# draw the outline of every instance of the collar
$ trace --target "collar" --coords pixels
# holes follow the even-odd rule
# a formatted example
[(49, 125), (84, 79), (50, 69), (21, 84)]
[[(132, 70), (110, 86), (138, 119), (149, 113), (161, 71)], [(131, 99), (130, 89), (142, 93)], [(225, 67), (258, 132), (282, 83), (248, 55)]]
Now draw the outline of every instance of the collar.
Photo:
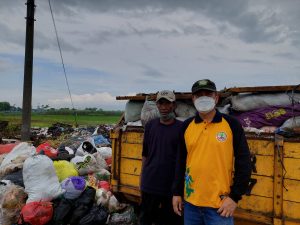
[[(212, 123), (218, 123), (222, 121), (222, 115), (216, 108), (216, 113), (212, 121)], [(198, 112), (196, 112), (195, 119), (195, 123), (199, 123), (203, 122), (203, 121)]]

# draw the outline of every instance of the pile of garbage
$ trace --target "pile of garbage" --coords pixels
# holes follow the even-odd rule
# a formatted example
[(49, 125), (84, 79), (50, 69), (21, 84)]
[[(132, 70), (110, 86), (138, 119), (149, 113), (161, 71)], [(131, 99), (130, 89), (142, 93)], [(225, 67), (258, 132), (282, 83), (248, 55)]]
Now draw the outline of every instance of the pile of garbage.
[[(247, 132), (255, 132), (256, 134), (267, 133), (278, 133), (287, 136), (299, 136), (300, 132), (300, 93), (295, 93), (291, 92), (258, 93), (239, 93), (220, 99), (217, 106), (218, 110), (223, 113), (232, 115), (238, 119)], [(151, 101), (147, 99), (144, 101), (140, 101), (130, 100), (126, 103), (123, 130), (128, 126), (143, 126), (151, 119), (159, 117), (159, 113), (155, 101)], [(176, 118), (182, 121), (195, 115), (196, 110), (191, 100), (179, 100), (176, 101), (177, 105), (175, 112)]]
[(266, 94), (253, 94), (249, 93), (245, 94), (239, 94), (228, 98), (229, 102), (229, 113), (236, 117), (240, 122), (246, 131), (254, 132), (259, 134), (262, 133), (276, 133), (281, 134), (287, 136), (299, 135), (296, 129), (300, 128), (300, 93), (285, 92), (280, 93)]
[(99, 133), (104, 129), (103, 125), (100, 130), (99, 126), (93, 133), (84, 129), (78, 129), (73, 131), (69, 139), (65, 140), (56, 148), (52, 146), (50, 142), (45, 142), (36, 147), (26, 142), (19, 142), (3, 145), (0, 154), (0, 225), (23, 224), (41, 225), (46, 224), (52, 225), (72, 224), (85, 225), (100, 224), (108, 224), (113, 225), (120, 224), (131, 225), (136, 224), (137, 218), (133, 206), (124, 203), (120, 203), (116, 197), (110, 189), (110, 168), (112, 159), (112, 152), (110, 140)]

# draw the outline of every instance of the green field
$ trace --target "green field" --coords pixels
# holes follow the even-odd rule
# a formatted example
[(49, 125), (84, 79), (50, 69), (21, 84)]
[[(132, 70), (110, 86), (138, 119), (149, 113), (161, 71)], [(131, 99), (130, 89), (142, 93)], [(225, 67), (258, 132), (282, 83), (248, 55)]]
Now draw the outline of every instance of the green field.
[[(42, 114), (32, 113), (31, 126), (34, 127), (48, 127), (57, 122), (69, 124), (75, 126), (75, 119), (74, 115), (70, 114), (66, 115), (54, 115)], [(119, 115), (106, 115), (94, 113), (95, 114), (81, 115), (77, 115), (77, 122), (79, 126), (92, 125), (96, 126), (100, 124), (115, 124), (119, 121), (121, 116)], [(0, 113), (0, 121), (9, 121), (9, 124), (14, 125), (21, 124), (22, 119), (22, 115), (19, 113)]]

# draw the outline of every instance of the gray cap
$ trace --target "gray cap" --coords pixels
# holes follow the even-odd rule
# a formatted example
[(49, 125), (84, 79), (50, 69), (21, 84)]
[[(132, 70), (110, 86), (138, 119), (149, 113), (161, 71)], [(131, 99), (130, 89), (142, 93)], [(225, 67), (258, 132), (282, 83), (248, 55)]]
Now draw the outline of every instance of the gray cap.
[(156, 98), (156, 101), (158, 101), (163, 98), (171, 102), (174, 102), (176, 100), (175, 95), (173, 91), (165, 90), (161, 90), (163, 91), (159, 91)]

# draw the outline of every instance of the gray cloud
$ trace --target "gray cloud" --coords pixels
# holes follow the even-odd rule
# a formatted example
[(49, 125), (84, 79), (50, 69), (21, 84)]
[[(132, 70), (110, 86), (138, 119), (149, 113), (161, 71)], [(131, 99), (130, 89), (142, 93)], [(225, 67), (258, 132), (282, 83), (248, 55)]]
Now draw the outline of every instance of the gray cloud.
[[(25, 35), (24, 31), (18, 30), (13, 30), (9, 28), (9, 27), (2, 23), (0, 23), (0, 38), (2, 43), (12, 44), (21, 45), (19, 46), (24, 46), (25, 40)], [(24, 35), (19, 35), (22, 34)]]
[(154, 68), (147, 65), (141, 64), (140, 63), (140, 67), (143, 69), (143, 73), (146, 77), (153, 78), (160, 78), (164, 76), (160, 71)]
[(260, 54), (265, 53), (263, 51), (259, 50), (252, 50), (251, 52), (256, 54)]
[[(17, 29), (17, 30), (10, 29), (9, 27), (2, 23), (0, 23), (0, 39), (2, 43), (13, 44), (19, 46), (24, 47), (25, 43), (25, 27), (24, 30)], [(51, 49), (57, 49), (57, 43), (56, 39), (55, 34), (52, 34), (53, 38), (50, 38), (43, 33), (35, 30), (34, 42), (34, 46), (35, 48), (40, 50)], [(60, 38), (60, 43), (64, 51), (77, 52), (80, 50), (76, 47), (65, 41), (64, 39)], [(24, 23), (24, 28), (25, 26), (25, 21)]]
[(148, 36), (153, 36), (167, 38), (171, 37), (175, 37), (187, 35), (208, 35), (209, 33), (208, 29), (205, 28), (196, 24), (178, 26), (177, 28), (166, 29), (162, 29), (153, 27), (136, 27), (130, 23), (127, 23), (127, 27), (123, 27), (115, 29), (102, 30), (98, 31), (95, 35), (91, 36), (87, 36), (83, 42), (93, 44), (95, 43), (100, 44), (110, 42), (116, 39), (123, 39), (130, 36), (137, 36), (141, 37)]
[(268, 64), (268, 65), (271, 63), (260, 60), (250, 59), (238, 59), (236, 60), (229, 60), (232, 62), (239, 63), (254, 64)]
[(221, 57), (214, 55), (207, 55), (209, 56), (205, 59), (208, 61), (213, 62), (224, 62), (225, 59), (222, 57)]
[(291, 43), (293, 43), (291, 44), (297, 47), (300, 47), (300, 39), (300, 35), (297, 36), (299, 39), (293, 39)]
[(293, 60), (298, 59), (300, 58), (298, 57), (294, 54), (289, 52), (284, 52), (286, 53), (278, 53), (273, 56), (277, 57), (284, 58)]
[[(183, 9), (197, 14), (201, 13), (219, 24), (219, 28), (221, 33), (227, 30), (226, 26), (230, 24), (238, 29), (238, 37), (247, 43), (282, 42), (287, 38), (291, 38), (294, 45), (298, 45), (299, 34), (295, 34), (295, 30), (299, 32), (299, 28), (294, 26), (292, 21), (283, 20), (282, 17), (293, 10), (295, 4), (300, 5), (294, 1), (276, 1), (274, 5), (272, 1), (264, 1), (260, 2), (260, 7), (257, 11), (250, 8), (258, 1), (248, 0), (239, 1), (233, 0), (220, 1), (218, 0), (188, 0), (184, 1), (178, 0), (154, 0), (150, 1), (144, 0), (124, 0), (120, 1), (116, 0), (92, 0), (88, 1), (74, 0), (52, 1), (57, 13), (70, 12), (63, 15), (73, 15), (78, 12), (84, 10), (95, 12), (117, 12), (120, 16), (124, 12), (124, 14), (134, 16), (135, 12), (142, 16), (146, 16), (167, 13)], [(184, 33), (205, 32), (202, 27), (193, 27), (183, 28)], [(150, 34), (157, 31), (155, 28), (152, 30), (145, 30), (143, 34)], [(276, 12), (276, 8), (281, 7), (284, 3), (283, 12)], [(300, 22), (299, 16), (294, 16), (295, 21)], [(170, 35), (172, 32), (177, 33), (177, 30), (169, 31)], [(137, 30), (135, 31), (141, 34), (141, 31)]]
[(8, 65), (7, 65), (6, 61), (0, 59), (0, 67), (1, 73), (0, 74), (4, 74), (3, 71), (4, 73), (7, 69)]
[[(36, 32), (35, 37), (35, 48), (39, 49), (40, 50), (50, 49), (51, 50), (58, 50), (58, 44), (56, 38), (55, 33), (51, 34), (53, 35), (50, 35), (54, 37), (50, 38), (42, 33), (40, 32)], [(59, 42), (62, 49), (64, 51), (75, 53), (80, 51), (80, 48), (76, 47), (68, 42), (60, 36), (59, 37)]]
[[(80, 18), (82, 13), (86, 11), (97, 13), (101, 13), (113, 12), (120, 16), (122, 15), (128, 18), (134, 18), (153, 17), (179, 10), (184, 10), (198, 14), (203, 14), (215, 22), (219, 29), (220, 34), (228, 31), (230, 25), (238, 29), (237, 36), (246, 43), (263, 43), (268, 42), (274, 43), (283, 42), (289, 40), (295, 46), (300, 46), (300, 32), (299, 28), (300, 18), (299, 14), (300, 2), (292, 1), (260, 1), (260, 8), (255, 10), (251, 8), (258, 1), (252, 0), (245, 0), (241, 1), (231, 0), (222, 1), (216, 0), (188, 0), (184, 1), (178, 0), (154, 0), (150, 1), (144, 0), (91, 0), (87, 1), (75, 0), (51, 0), (52, 7), (56, 16), (66, 16), (71, 19)], [(108, 42), (110, 37), (125, 37), (133, 33), (140, 35), (155, 35), (168, 36), (184, 34), (185, 35), (194, 34), (203, 35), (207, 34), (208, 30), (196, 24), (188, 26), (181, 25), (176, 29), (163, 30), (157, 27), (149, 28), (138, 28), (130, 24), (131, 30), (116, 30), (100, 31), (97, 37), (92, 37), (91, 40), (99, 43)], [(14, 35), (13, 31), (0, 27), (8, 34), (6, 39), (18, 44), (24, 43), (24, 39), (18, 40), (14, 40), (20, 35)], [(25, 13), (24, 6), (20, 4), (18, 7), (10, 1), (9, 5), (5, 0), (6, 9), (13, 11), (21, 10)], [(44, 10), (49, 11), (48, 1), (36, 2), (37, 6), (37, 10)], [(79, 50), (65, 41), (65, 47), (67, 51), (75, 51)], [(42, 49), (50, 45), (47, 39), (36, 46)], [(275, 10), (280, 7), (281, 11)]]

